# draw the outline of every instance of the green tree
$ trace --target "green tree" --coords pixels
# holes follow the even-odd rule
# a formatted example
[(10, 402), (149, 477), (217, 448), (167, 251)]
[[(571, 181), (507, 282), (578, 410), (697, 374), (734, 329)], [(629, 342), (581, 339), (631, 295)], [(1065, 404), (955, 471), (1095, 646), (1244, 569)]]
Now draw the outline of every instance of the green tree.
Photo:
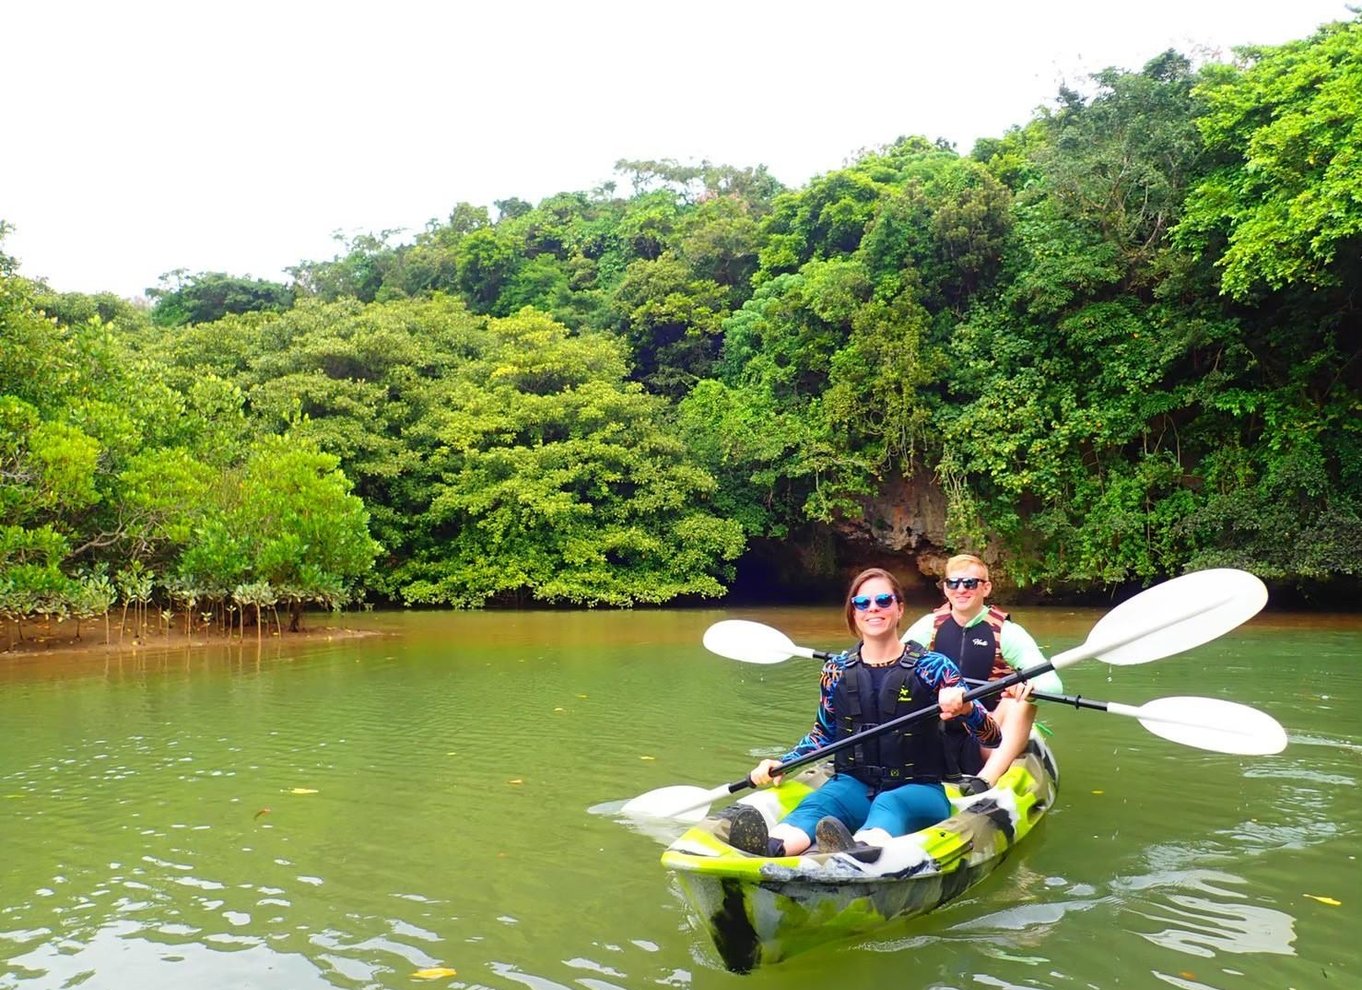
[(329, 301), (345, 298), (355, 298), (365, 302), (373, 301), (397, 266), (400, 253), (390, 242), (402, 230), (388, 229), (373, 233), (366, 233), (349, 236), (340, 231), (333, 233), (333, 239), (343, 245), (344, 251), (327, 261), (304, 261), (287, 269), (301, 292)]
[(22, 622), (24, 618), (36, 615), (54, 615), (61, 617), (68, 613), (79, 592), (79, 585), (64, 572), (62, 565), (70, 550), (67, 540), (50, 525), (31, 527), (0, 525), (0, 616), (14, 622), (19, 639), (23, 639)]
[(1183, 245), (1217, 253), (1223, 291), (1240, 300), (1262, 290), (1296, 285), (1329, 286), (1356, 281), (1356, 259), (1362, 236), (1362, 200), (1358, 196), (1362, 159), (1362, 19), (1323, 26), (1312, 38), (1275, 47), (1240, 49), (1241, 64), (1209, 66), (1197, 91), (1208, 107), (1198, 122), (1217, 167), (1192, 191), (1178, 233)]
[(666, 422), (664, 403), (625, 381), (626, 364), (621, 346), (600, 335), (573, 336), (547, 316), (528, 310), (490, 324), (487, 349), (432, 388), (427, 417), (415, 433), (429, 436), (426, 470), (434, 481), (429, 509), (414, 524), (426, 531), (414, 558), (397, 568), (397, 580), (407, 600), (472, 606), (491, 601), (533, 600), (616, 605), (719, 594), (744, 541), (739, 527), (706, 509), (716, 483), (691, 460)]
[(636, 377), (653, 392), (677, 399), (686, 393), (694, 381), (711, 373), (722, 338), (722, 321), (727, 315), (727, 294), (717, 282), (694, 279), (685, 262), (669, 251), (654, 260), (637, 260), (630, 265), (615, 292), (614, 307), (623, 313), (618, 329), (633, 351)]
[(283, 284), (214, 272), (190, 274), (181, 269), (161, 276), (160, 286), (146, 289), (146, 295), (154, 301), (151, 311), (151, 321), (160, 326), (173, 327), (217, 321), (227, 315), (263, 310), (282, 311), (293, 305), (293, 290)]
[(351, 493), (349, 480), (338, 469), (338, 459), (297, 438), (273, 434), (257, 441), (240, 467), (222, 476), (215, 486), (209, 510), (187, 544), (180, 561), (177, 584), (201, 599), (229, 600), (239, 585), (267, 582), (278, 600), (288, 604), (296, 632), (305, 602), (319, 602), (329, 606), (343, 604), (368, 571), (380, 549), (368, 533), (368, 516), (362, 501)]

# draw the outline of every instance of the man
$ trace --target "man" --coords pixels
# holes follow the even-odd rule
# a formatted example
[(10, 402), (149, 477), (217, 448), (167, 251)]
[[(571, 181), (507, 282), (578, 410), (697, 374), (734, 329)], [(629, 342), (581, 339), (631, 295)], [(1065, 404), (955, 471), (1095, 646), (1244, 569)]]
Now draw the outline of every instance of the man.
[[(1033, 638), (1002, 610), (985, 602), (992, 589), (987, 565), (977, 555), (961, 554), (948, 559), (942, 587), (948, 603), (917, 620), (902, 637), (905, 642), (913, 640), (954, 660), (968, 682), (1002, 679), (1015, 671), (1047, 662)], [(1053, 671), (1007, 689), (1004, 695), (983, 699), (1002, 731), (1002, 741), (993, 750), (982, 750), (948, 721), (942, 727), (948, 733), (947, 750), (955, 754), (959, 772), (969, 775), (961, 786), (969, 793), (976, 793), (992, 786), (1025, 748), (1035, 717), (1035, 704), (1030, 698), (1033, 688), (1055, 693), (1063, 690), (1058, 675)]]

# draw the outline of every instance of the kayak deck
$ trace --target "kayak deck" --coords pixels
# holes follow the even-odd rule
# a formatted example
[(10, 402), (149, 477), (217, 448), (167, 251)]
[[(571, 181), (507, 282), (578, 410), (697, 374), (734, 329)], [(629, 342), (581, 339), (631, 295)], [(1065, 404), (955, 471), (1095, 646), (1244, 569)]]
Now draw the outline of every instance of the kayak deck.
[[(732, 818), (722, 811), (691, 827), (663, 853), (662, 864), (672, 871), (692, 912), (692, 922), (708, 935), (727, 969), (743, 973), (829, 941), (862, 935), (893, 921), (926, 913), (958, 896), (997, 867), (1015, 845), (1035, 827), (1054, 803), (1059, 775), (1052, 753), (1040, 735), (1034, 733), (1026, 749), (992, 789), (978, 795), (961, 797), (953, 784), (946, 787), (956, 813), (935, 825), (892, 840), (877, 856), (858, 852), (822, 853), (815, 847), (798, 856), (770, 858), (741, 852), (726, 843)], [(831, 767), (822, 765), (739, 801), (760, 809), (770, 826), (831, 776)]]

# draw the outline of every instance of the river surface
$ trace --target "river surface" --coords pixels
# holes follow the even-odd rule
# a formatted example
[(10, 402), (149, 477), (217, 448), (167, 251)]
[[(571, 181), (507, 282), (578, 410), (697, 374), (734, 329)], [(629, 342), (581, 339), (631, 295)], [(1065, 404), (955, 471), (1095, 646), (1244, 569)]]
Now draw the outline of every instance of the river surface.
[[(812, 661), (758, 667), (713, 657), (699, 645), (705, 627), (723, 617), (758, 619), (817, 649), (843, 648), (849, 641), (836, 608), (354, 614), (327, 621), (376, 635), (139, 651), (115, 658), (0, 656), (0, 988), (121, 990), (478, 987), (518, 990), (645, 988), (1151, 988), (1238, 990), (1362, 987), (1362, 618), (1265, 614), (1217, 641), (1172, 659), (1119, 668), (1088, 660), (1064, 671), (1067, 691), (1131, 705), (1174, 694), (1224, 698), (1266, 709), (1287, 727), (1291, 743), (1281, 756), (1245, 758), (1186, 748), (1151, 735), (1134, 719), (1056, 706), (1042, 708), (1062, 773), (1057, 808), (996, 873), (944, 909), (861, 940), (824, 947), (743, 977), (725, 972), (694, 931), (658, 855), (675, 830), (631, 826), (609, 813), (627, 798), (666, 784), (716, 785), (740, 777), (761, 756), (779, 754), (809, 728), (817, 695)], [(1049, 652), (1081, 644), (1102, 611), (1025, 608), (1016, 614)]]

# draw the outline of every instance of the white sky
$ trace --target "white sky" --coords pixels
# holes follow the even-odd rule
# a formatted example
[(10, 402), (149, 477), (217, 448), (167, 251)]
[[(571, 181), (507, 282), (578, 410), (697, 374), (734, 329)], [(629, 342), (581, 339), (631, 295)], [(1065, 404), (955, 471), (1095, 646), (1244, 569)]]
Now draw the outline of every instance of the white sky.
[(0, 24), (0, 218), (17, 228), (0, 248), (20, 259), (21, 273), (62, 290), (136, 295), (175, 268), (285, 280), (284, 267), (337, 254), (333, 236), (405, 227), (409, 237), (462, 200), (483, 206), (514, 195), (533, 203), (558, 191), (590, 189), (612, 179), (615, 160), (659, 158), (767, 167), (786, 185), (797, 186), (903, 134), (945, 137), (967, 154), (977, 137), (998, 136), (1053, 100), (1061, 81), (1081, 88), (1089, 73), (1111, 65), (1134, 70), (1166, 48), (1227, 59), (1231, 45), (1279, 43), (1309, 36), (1321, 23), (1353, 17), (1343, 0), (1148, 0), (1136, 6), (1082, 0), (883, 2), (868, 0), (476, 0), (469, 2), (258, 0), (4, 0)]

